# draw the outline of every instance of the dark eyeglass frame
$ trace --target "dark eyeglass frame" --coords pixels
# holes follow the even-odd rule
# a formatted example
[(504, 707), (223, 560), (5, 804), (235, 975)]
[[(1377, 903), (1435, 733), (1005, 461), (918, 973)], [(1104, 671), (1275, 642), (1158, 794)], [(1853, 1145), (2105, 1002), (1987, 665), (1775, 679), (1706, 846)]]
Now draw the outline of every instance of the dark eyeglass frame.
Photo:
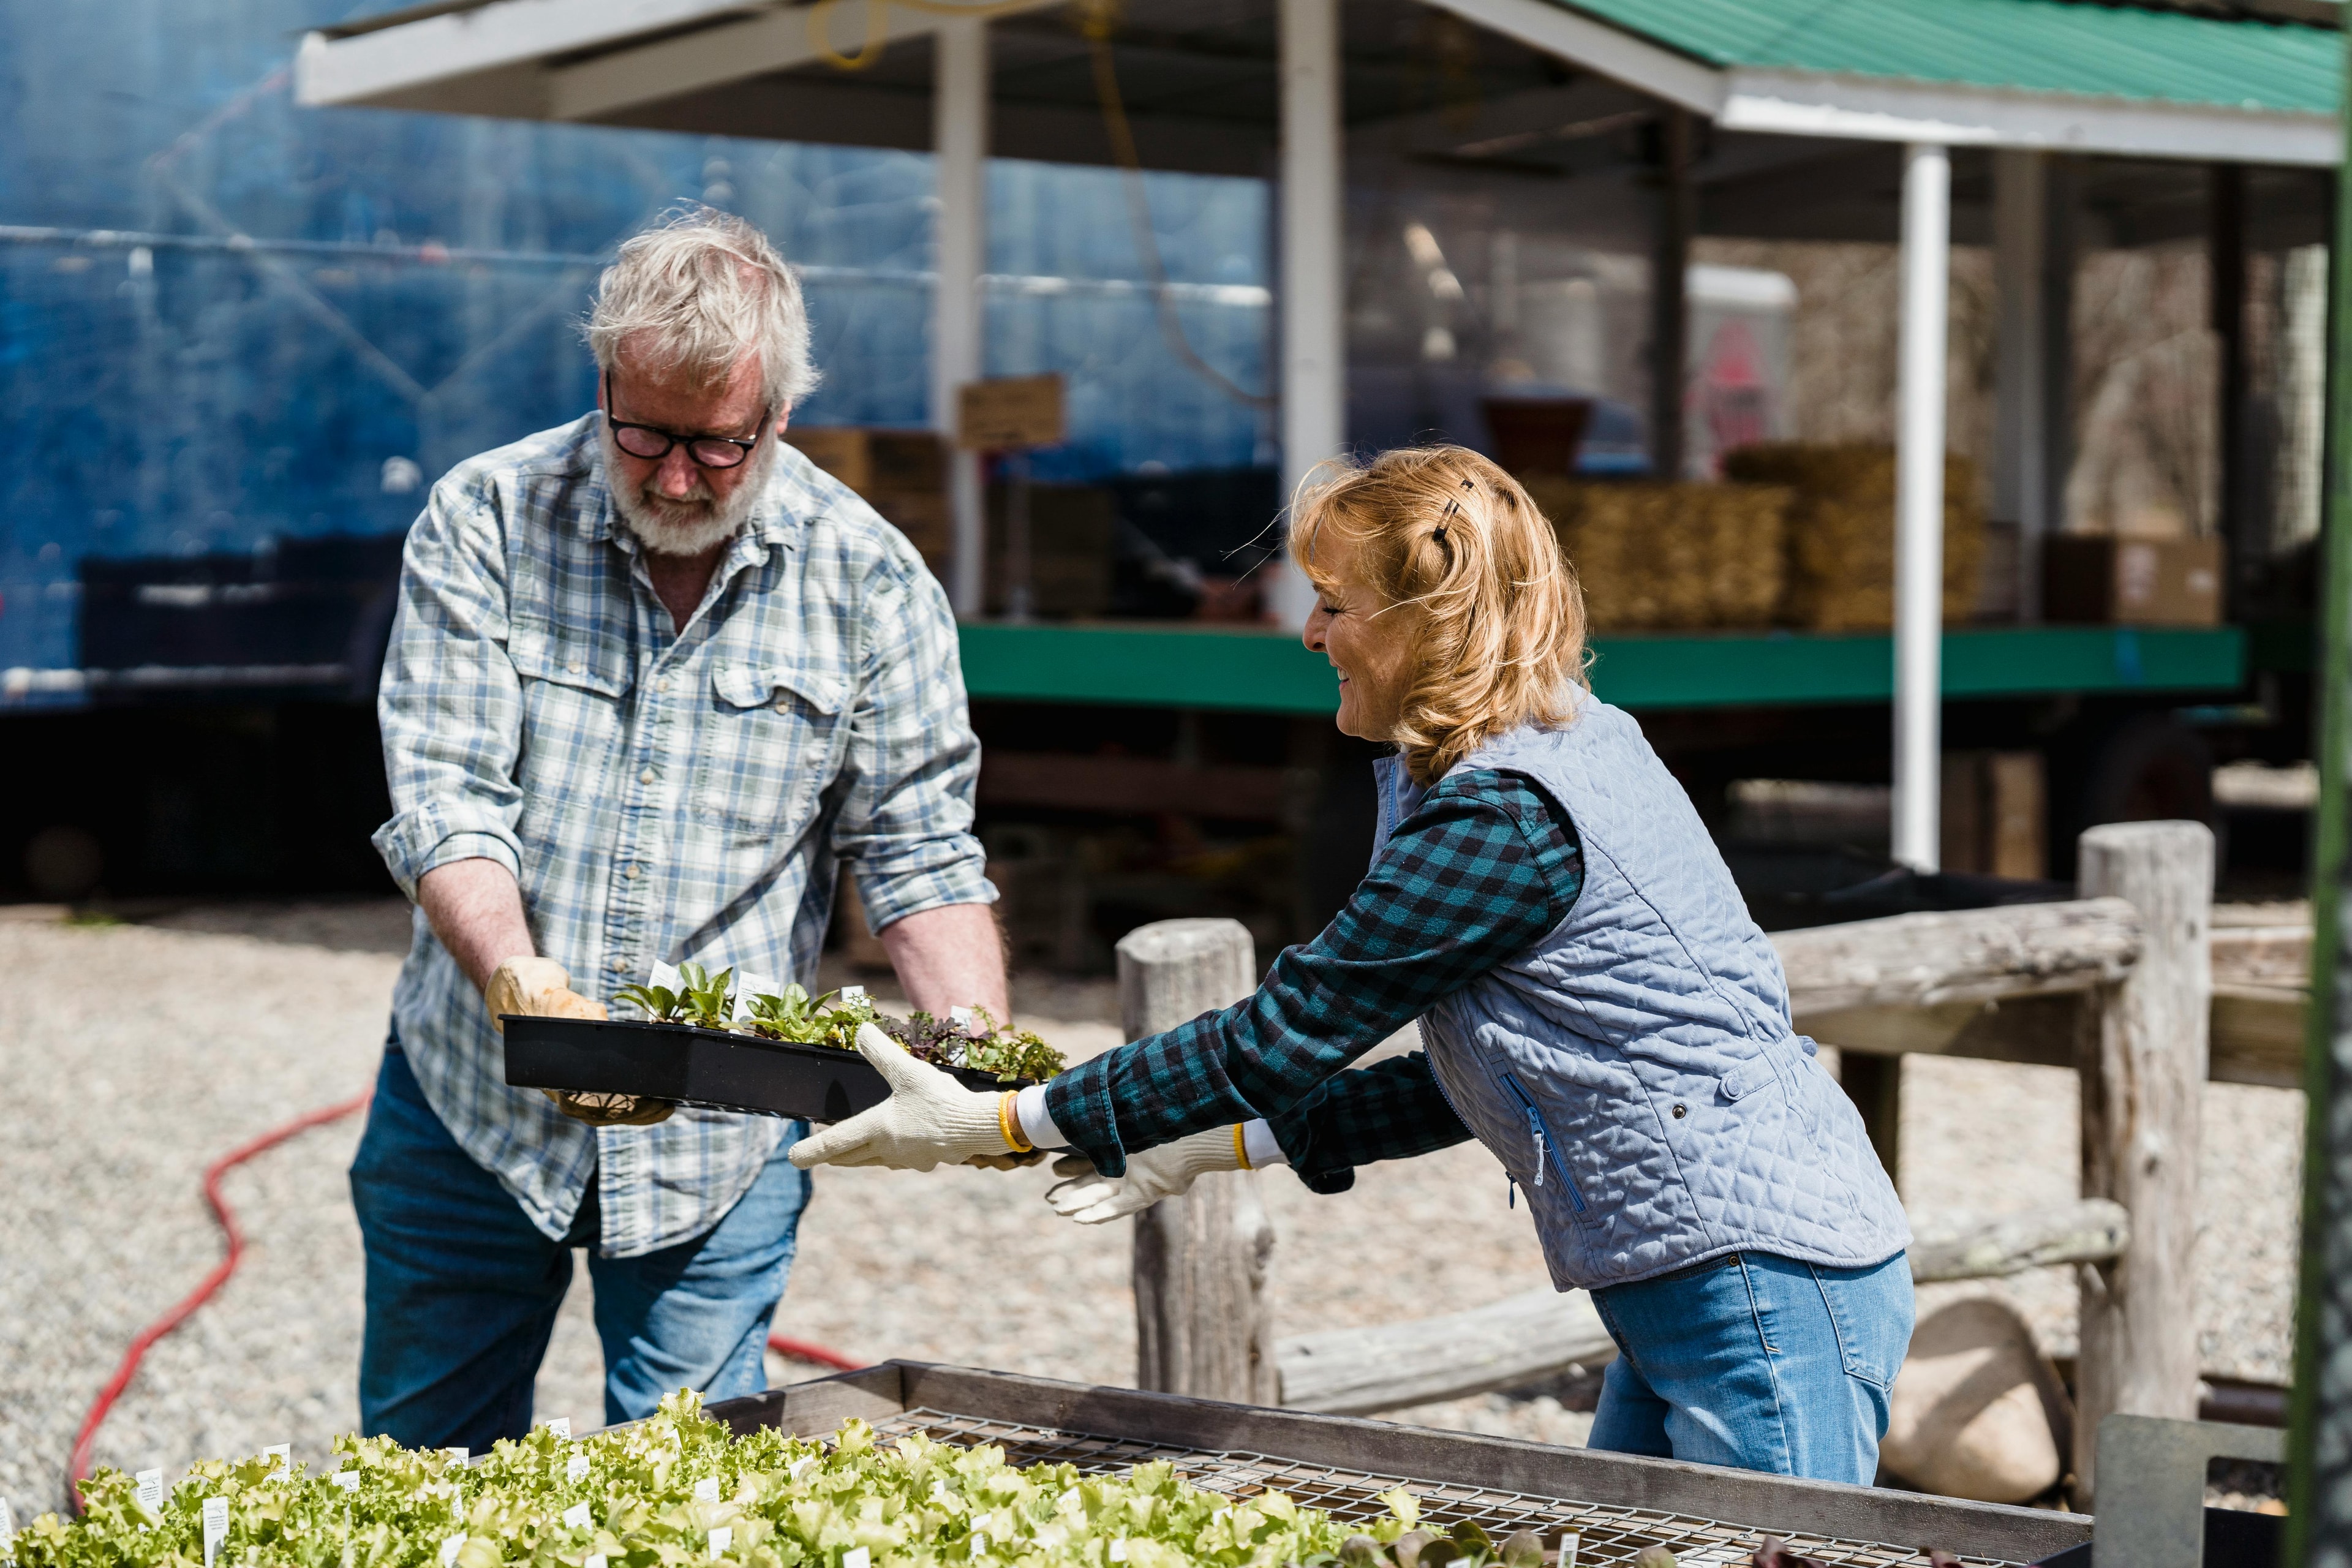
[[(642, 461), (659, 462), (683, 444), (690, 459), (700, 468), (721, 470), (739, 467), (747, 461), (768, 433), (772, 409), (762, 409), (760, 433), (748, 439), (708, 435), (683, 435), (656, 426), (620, 420), (613, 413), (614, 402), (609, 370), (604, 374), (604, 415), (618, 447), (629, 456)], [(650, 454), (635, 451), (619, 440), (622, 431), (643, 431), (664, 440), (660, 452)], [(730, 449), (733, 455), (713, 462), (699, 447)]]

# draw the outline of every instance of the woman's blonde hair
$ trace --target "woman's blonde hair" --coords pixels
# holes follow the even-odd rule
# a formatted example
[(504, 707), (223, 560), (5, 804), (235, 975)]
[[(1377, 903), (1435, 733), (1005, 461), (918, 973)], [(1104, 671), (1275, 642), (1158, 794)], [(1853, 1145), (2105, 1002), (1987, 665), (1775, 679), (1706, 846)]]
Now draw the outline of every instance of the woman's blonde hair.
[(1551, 524), (1518, 483), (1492, 461), (1463, 447), (1435, 446), (1390, 450), (1365, 463), (1348, 463), (1309, 477), (1294, 500), (1287, 544), (1294, 562), (1319, 591), (1331, 584), (1335, 541), (1354, 546), (1361, 581), (1393, 607), (1412, 606), (1413, 670), (1394, 738), (1412, 779), (1429, 784), (1488, 741), (1525, 724), (1565, 724), (1586, 681), (1586, 617), (1582, 593)]

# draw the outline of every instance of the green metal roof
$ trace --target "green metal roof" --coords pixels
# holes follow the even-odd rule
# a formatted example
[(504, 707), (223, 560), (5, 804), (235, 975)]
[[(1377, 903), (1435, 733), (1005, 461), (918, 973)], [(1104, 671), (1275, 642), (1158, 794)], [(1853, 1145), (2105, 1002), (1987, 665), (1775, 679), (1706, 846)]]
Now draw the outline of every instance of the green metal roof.
[(2343, 35), (2319, 27), (2062, 0), (1552, 0), (1565, 8), (1634, 33), (1717, 68), (1781, 69), (2071, 95), (2297, 113), (2334, 114), (2341, 102), (2347, 48)]

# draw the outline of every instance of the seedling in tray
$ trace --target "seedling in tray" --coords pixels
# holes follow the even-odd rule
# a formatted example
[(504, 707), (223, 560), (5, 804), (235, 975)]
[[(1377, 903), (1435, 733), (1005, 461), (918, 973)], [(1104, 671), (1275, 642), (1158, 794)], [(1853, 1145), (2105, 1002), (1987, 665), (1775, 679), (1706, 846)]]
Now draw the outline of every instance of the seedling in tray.
[(678, 988), (649, 984), (625, 986), (614, 998), (640, 1009), (650, 1021), (741, 1033), (780, 1041), (854, 1049), (857, 1027), (873, 1022), (920, 1061), (990, 1073), (1003, 1080), (1048, 1079), (1066, 1069), (1064, 1056), (1034, 1033), (1001, 1026), (984, 1007), (971, 1008), (977, 1029), (918, 1010), (904, 1020), (879, 1014), (864, 995), (844, 1000), (836, 990), (815, 997), (795, 982), (779, 994), (757, 993), (745, 999), (746, 1018), (735, 1018), (730, 990), (735, 972), (730, 968), (711, 975), (702, 964), (689, 962), (678, 965)]

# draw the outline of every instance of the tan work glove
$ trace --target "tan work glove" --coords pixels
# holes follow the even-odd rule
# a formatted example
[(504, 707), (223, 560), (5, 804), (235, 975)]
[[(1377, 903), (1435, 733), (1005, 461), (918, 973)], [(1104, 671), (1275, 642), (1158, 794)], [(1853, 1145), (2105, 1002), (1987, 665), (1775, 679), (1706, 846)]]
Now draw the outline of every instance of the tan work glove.
[(1010, 1094), (969, 1089), (946, 1071), (918, 1059), (870, 1023), (857, 1029), (856, 1048), (889, 1082), (892, 1095), (881, 1104), (800, 1141), (788, 1153), (793, 1163), (804, 1170), (819, 1164), (869, 1165), (928, 1172), (940, 1163), (965, 1163), (975, 1156), (1000, 1156), (1013, 1152), (1003, 1128)]
[[(494, 1029), (503, 1033), (502, 1016), (509, 1015), (602, 1020), (609, 1016), (605, 1006), (570, 989), (568, 972), (552, 959), (521, 954), (501, 962), (485, 987), (485, 1001)], [(592, 1125), (650, 1125), (667, 1119), (675, 1108), (667, 1102), (618, 1094), (578, 1094), (545, 1089), (543, 1092), (567, 1115)]]
[(1084, 1154), (1070, 1154), (1056, 1160), (1054, 1169), (1064, 1180), (1047, 1191), (1047, 1200), (1060, 1215), (1082, 1224), (1099, 1224), (1142, 1210), (1163, 1199), (1182, 1194), (1201, 1173), (1242, 1169), (1243, 1162), (1237, 1128), (1230, 1126), (1204, 1131), (1129, 1156), (1123, 1176), (1102, 1176)]

